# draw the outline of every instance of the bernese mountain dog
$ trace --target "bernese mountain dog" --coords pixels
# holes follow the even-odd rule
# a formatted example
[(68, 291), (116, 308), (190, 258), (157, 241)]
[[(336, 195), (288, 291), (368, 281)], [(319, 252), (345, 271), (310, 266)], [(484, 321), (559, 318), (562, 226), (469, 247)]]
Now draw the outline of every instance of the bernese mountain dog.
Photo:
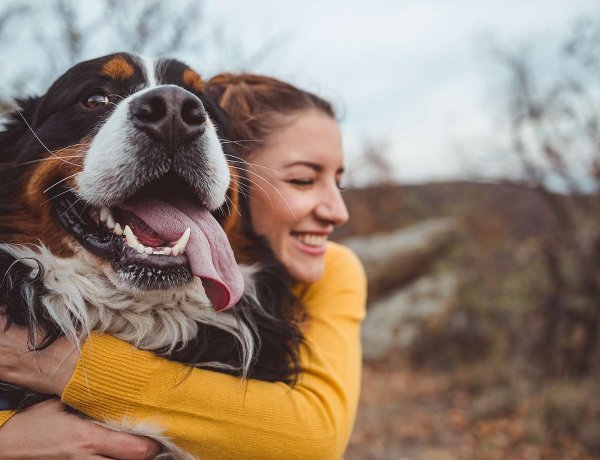
[[(228, 137), (227, 116), (205, 91), (203, 79), (185, 64), (173, 59), (152, 60), (123, 52), (79, 63), (55, 81), (44, 96), (15, 101), (15, 110), (4, 117), (0, 130), (0, 306), (9, 326), (14, 323), (29, 327), (31, 350), (44, 349), (63, 335), (79, 342), (92, 331), (105, 332), (175, 361), (237, 375), (272, 381), (293, 381), (299, 372), (297, 350), (302, 337), (291, 313), (296, 309), (290, 277), (264, 241), (253, 233), (248, 221), (246, 200), (230, 173), (242, 161), (239, 157), (228, 163), (227, 156), (236, 154), (223, 139)], [(0, 396), (12, 408), (23, 408), (44, 398), (8, 384), (0, 385)]]

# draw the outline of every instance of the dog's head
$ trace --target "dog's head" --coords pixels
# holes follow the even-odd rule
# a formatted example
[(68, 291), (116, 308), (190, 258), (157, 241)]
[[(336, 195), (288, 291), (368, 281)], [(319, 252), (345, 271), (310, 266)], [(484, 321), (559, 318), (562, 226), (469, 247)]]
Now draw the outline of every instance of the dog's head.
[(168, 59), (150, 60), (122, 53), (83, 62), (70, 69), (53, 84), (44, 96), (18, 101), (18, 110), (8, 116), (0, 136), (0, 243), (44, 244), (58, 257), (92, 257), (119, 288), (149, 291), (183, 287), (197, 277), (202, 279), (207, 295), (217, 309), (227, 308), (238, 300), (243, 290), (243, 282), (224, 232), (215, 218), (225, 204), (230, 180), (228, 166), (217, 134), (216, 121), (222, 114), (203, 92), (203, 82), (199, 75), (181, 62)]

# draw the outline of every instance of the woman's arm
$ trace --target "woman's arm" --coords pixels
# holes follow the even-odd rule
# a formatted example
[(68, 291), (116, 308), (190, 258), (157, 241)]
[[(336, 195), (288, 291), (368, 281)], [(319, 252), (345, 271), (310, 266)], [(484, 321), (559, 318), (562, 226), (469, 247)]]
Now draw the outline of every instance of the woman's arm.
[(151, 421), (163, 427), (178, 445), (202, 458), (339, 458), (343, 453), (353, 425), (359, 393), (361, 359), (359, 327), (364, 315), (366, 289), (364, 273), (356, 257), (346, 248), (332, 244), (326, 254), (324, 278), (310, 287), (304, 298), (311, 319), (306, 330), (306, 344), (301, 351), (301, 362), (304, 370), (296, 386), (252, 380), (248, 381), (215, 372), (187, 367), (139, 350), (110, 336), (95, 334), (84, 344), (75, 372), (62, 394), (63, 402), (97, 419), (122, 419)]
[(188, 375), (189, 368), (138, 350), (114, 338), (95, 334), (85, 344), (76, 370), (63, 395), (63, 402), (95, 418), (119, 419), (125, 415), (132, 419), (151, 420), (164, 427), (177, 444), (202, 458), (341, 458), (353, 426), (359, 393), (361, 360), (359, 327), (364, 315), (366, 290), (364, 273), (356, 257), (349, 250), (333, 244), (328, 250), (324, 279), (311, 286), (304, 299), (311, 318), (306, 333), (306, 345), (300, 354), (304, 370), (296, 386), (252, 380), (244, 382), (237, 378), (215, 372), (195, 369)]

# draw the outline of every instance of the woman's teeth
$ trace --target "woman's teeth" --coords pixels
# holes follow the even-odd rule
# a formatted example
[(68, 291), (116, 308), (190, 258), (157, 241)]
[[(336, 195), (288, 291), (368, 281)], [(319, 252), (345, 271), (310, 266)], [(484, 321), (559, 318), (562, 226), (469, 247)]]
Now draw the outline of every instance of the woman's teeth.
[(177, 256), (184, 253), (188, 244), (191, 232), (190, 228), (186, 229), (180, 238), (169, 246), (155, 248), (146, 246), (141, 243), (127, 224), (124, 228), (116, 221), (109, 207), (102, 207), (100, 210), (100, 221), (117, 236), (124, 236), (126, 245), (131, 247), (139, 253), (144, 253), (150, 255), (156, 255)]
[(318, 247), (322, 246), (326, 243), (327, 239), (327, 235), (304, 234), (294, 234), (293, 236), (297, 239), (304, 244), (308, 246)]

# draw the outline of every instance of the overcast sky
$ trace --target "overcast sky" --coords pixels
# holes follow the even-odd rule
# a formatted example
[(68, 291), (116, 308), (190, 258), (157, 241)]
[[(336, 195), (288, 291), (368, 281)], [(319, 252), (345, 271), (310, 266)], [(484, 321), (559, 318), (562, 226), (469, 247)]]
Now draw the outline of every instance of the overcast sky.
[(599, 12), (597, 2), (588, 0), (417, 0), (324, 1), (208, 0), (206, 10), (209, 20), (224, 23), (229, 34), (237, 39), (249, 55), (259, 43), (280, 36), (282, 43), (271, 56), (254, 70), (269, 73), (294, 82), (334, 100), (344, 110), (343, 127), (346, 151), (351, 157), (365, 137), (389, 141), (399, 179), (411, 182), (457, 176), (480, 169), (485, 173), (494, 172), (489, 160), (497, 121), (490, 112), (496, 110), (496, 70), (486, 52), (488, 40), (493, 38), (508, 46), (518, 47), (531, 43), (554, 43), (567, 32), (575, 19)]
[[(203, 0), (204, 17), (198, 33), (209, 45), (200, 53), (194, 50), (175, 55), (193, 64), (205, 77), (222, 70), (246, 70), (270, 74), (292, 82), (332, 100), (341, 112), (345, 146), (350, 166), (362, 168), (354, 159), (365, 139), (387, 142), (397, 178), (407, 182), (452, 178), (473, 174), (493, 175), (504, 168), (497, 152), (501, 145), (499, 117), (501, 113), (500, 68), (494, 65), (489, 52), (491, 38), (515, 50), (531, 43), (551, 48), (571, 29), (575, 19), (600, 12), (597, 0), (345, 0)], [(14, 56), (3, 56), (7, 72), (18, 63), (32, 75), (40, 58), (36, 58), (34, 32), (55, 26), (41, 14), (37, 21), (20, 25), (5, 52)], [(97, 4), (92, 0), (72, 0), (91, 18), (98, 19)], [(105, 40), (95, 40), (85, 56), (94, 57), (107, 52)], [(220, 30), (228, 47), (212, 46), (215, 42), (208, 29)], [(259, 51), (264, 51), (268, 43), (264, 59), (252, 58)], [(0, 0), (0, 5), (14, 3), (21, 0)]]

